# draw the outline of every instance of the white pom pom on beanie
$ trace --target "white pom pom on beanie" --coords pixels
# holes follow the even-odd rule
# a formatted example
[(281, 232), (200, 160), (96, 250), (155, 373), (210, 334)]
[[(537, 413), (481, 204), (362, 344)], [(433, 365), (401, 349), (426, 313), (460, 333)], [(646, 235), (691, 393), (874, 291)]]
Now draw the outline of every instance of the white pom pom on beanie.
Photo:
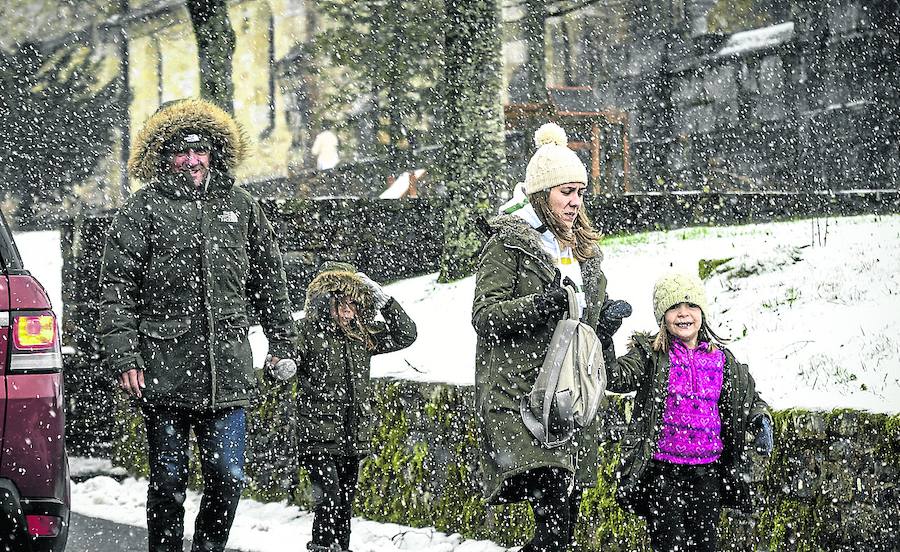
[(574, 182), (588, 184), (586, 168), (576, 153), (567, 146), (567, 137), (564, 129), (554, 123), (545, 123), (535, 133), (535, 144), (538, 148), (527, 165), (525, 179), (525, 191), (528, 196), (542, 190), (546, 190), (562, 184)]
[(698, 277), (687, 273), (673, 272), (663, 276), (655, 283), (653, 291), (653, 298), (654, 313), (658, 322), (661, 322), (668, 309), (683, 302), (695, 304), (701, 308), (705, 317), (708, 313), (706, 293), (702, 282)]

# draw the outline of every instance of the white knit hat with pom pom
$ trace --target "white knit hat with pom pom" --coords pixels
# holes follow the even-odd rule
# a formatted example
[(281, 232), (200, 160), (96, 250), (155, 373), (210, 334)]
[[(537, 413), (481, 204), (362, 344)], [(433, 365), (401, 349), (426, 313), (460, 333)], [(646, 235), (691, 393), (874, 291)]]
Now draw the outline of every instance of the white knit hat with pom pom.
[(554, 123), (545, 123), (535, 133), (535, 143), (538, 148), (527, 165), (525, 180), (525, 192), (529, 195), (539, 191), (549, 189), (562, 184), (575, 182), (587, 184), (587, 173), (584, 165), (575, 152), (568, 148), (566, 132), (561, 127)]

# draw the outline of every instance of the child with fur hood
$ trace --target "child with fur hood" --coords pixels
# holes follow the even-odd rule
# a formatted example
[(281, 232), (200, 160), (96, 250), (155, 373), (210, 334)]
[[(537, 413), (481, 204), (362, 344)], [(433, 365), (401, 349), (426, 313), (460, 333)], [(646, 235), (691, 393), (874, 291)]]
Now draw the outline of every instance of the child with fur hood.
[[(368, 422), (372, 415), (367, 400), (370, 395), (370, 362), (371, 356), (401, 350), (416, 340), (416, 326), (401, 306), (376, 283), (349, 263), (326, 262), (307, 288), (305, 316), (299, 323), (298, 349), (295, 357), (297, 364), (297, 433), (301, 465), (309, 472), (315, 502), (312, 540), (306, 547), (313, 552), (349, 552), (351, 514), (361, 459), (369, 453), (370, 434)], [(378, 313), (384, 320), (374, 320)]]
[(706, 294), (701, 281), (696, 276), (674, 273), (659, 278), (653, 290), (653, 304), (660, 331), (654, 336), (635, 333), (629, 352), (608, 366), (608, 390), (620, 393), (636, 391), (632, 420), (622, 442), (617, 498), (622, 507), (646, 518), (653, 551), (715, 551), (717, 547), (717, 528), (722, 506), (748, 510), (751, 504), (744, 432), (754, 433), (756, 450), (770, 455), (773, 447), (772, 419), (767, 406), (756, 391), (754, 380), (745, 364), (739, 363), (709, 326)]

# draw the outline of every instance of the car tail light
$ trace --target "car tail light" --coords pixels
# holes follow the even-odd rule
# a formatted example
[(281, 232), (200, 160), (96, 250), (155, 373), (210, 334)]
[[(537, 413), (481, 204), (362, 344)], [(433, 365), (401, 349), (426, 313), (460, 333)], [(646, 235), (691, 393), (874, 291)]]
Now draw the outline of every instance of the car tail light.
[(57, 337), (55, 317), (51, 315), (38, 315), (34, 316), (16, 316), (13, 335), (15, 347), (20, 350), (48, 350), (53, 348), (56, 343)]
[(25, 516), (29, 534), (34, 537), (54, 537), (58, 535), (61, 527), (61, 519), (55, 516), (47, 515), (32, 515), (30, 514)]
[(51, 311), (33, 311), (14, 314), (12, 326), (13, 347), (9, 367), (10, 372), (53, 372), (60, 371), (62, 367), (62, 359), (56, 318)]

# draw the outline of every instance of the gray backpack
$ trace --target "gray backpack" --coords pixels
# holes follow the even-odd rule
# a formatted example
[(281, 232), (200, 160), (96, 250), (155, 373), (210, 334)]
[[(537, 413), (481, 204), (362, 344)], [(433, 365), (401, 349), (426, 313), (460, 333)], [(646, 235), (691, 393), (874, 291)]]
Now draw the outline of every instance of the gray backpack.
[(593, 328), (578, 319), (578, 306), (574, 288), (566, 286), (569, 298), (568, 317), (558, 322), (537, 379), (531, 392), (521, 399), (520, 411), (524, 424), (536, 439), (546, 448), (555, 448), (568, 442), (580, 428), (586, 427), (594, 420), (606, 389), (606, 373), (601, 344)]

